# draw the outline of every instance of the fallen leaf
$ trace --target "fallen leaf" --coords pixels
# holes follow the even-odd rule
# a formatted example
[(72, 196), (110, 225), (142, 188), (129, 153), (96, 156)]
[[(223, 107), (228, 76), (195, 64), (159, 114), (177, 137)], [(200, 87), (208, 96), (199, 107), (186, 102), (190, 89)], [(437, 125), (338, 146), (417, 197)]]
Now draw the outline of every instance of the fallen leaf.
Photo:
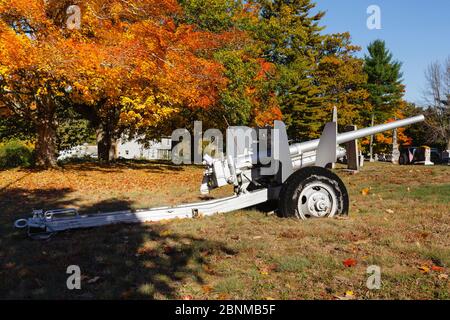
[(254, 235), (253, 240), (261, 239), (263, 237), (261, 236), (255, 236)]
[(203, 287), (202, 285), (202, 290), (205, 291), (203, 292), (207, 294), (211, 292), (213, 289), (212, 287), (208, 285), (204, 285)]
[(260, 274), (263, 275), (269, 275), (269, 269), (267, 267), (263, 267), (261, 268), (260, 269)]
[(343, 263), (345, 267), (351, 267), (356, 266), (357, 262), (355, 259), (350, 258), (345, 260), (344, 259)]
[(425, 273), (429, 273), (430, 272), (430, 268), (426, 266), (421, 266), (417, 268), (421, 271), (421, 272), (425, 274)]
[(276, 300), (274, 298), (270, 297), (266, 297), (265, 300)]
[(278, 265), (276, 264), (272, 264), (270, 265), (266, 265), (259, 268), (260, 272), (260, 274), (265, 275), (269, 275), (269, 273), (277, 269), (278, 267)]
[(230, 296), (229, 295), (225, 293), (222, 293), (218, 295), (218, 300), (226, 300), (230, 299)]
[(446, 274), (439, 274), (438, 277), (439, 279), (444, 280), (448, 279), (448, 275)]
[(183, 300), (191, 300), (194, 298), (190, 295), (185, 295), (187, 296), (183, 296), (182, 299)]
[(444, 271), (444, 268), (439, 266), (433, 266), (430, 268), (434, 271), (439, 272)]
[(390, 214), (394, 214), (394, 211), (391, 209), (387, 209), (386, 212)]
[(365, 196), (369, 195), (370, 191), (370, 190), (369, 188), (365, 188), (361, 190), (361, 194), (364, 196)]

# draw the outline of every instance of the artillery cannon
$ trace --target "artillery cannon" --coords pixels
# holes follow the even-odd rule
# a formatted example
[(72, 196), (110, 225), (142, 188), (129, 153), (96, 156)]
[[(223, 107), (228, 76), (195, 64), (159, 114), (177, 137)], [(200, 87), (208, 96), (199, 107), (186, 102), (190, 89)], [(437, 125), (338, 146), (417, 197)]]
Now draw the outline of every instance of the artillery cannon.
[[(286, 128), (283, 122), (276, 120), (273, 129), (258, 133), (243, 127), (230, 127), (227, 133), (227, 156), (217, 160), (205, 154), (204, 161), (206, 168), (200, 190), (204, 195), (213, 189), (229, 185), (234, 185), (234, 195), (230, 197), (171, 207), (153, 208), (146, 210), (124, 211), (91, 215), (79, 215), (75, 209), (52, 210), (47, 211), (41, 210), (34, 211), (32, 217), (25, 219), (20, 219), (15, 222), (15, 228), (28, 229), (28, 235), (33, 238), (46, 239), (56, 232), (69, 229), (93, 227), (117, 223), (137, 223), (164, 220), (175, 218), (191, 218), (201, 215), (205, 216), (233, 211), (250, 207), (272, 201), (276, 201), (281, 215), (285, 217), (296, 217), (300, 219), (332, 217), (339, 215), (348, 215), (349, 199), (345, 185), (339, 177), (326, 167), (345, 155), (345, 150), (338, 145), (375, 134), (424, 121), (424, 115), (419, 116), (349, 132), (338, 134), (336, 122), (327, 123), (320, 138), (302, 143), (289, 144)], [(236, 143), (240, 137), (242, 143)]]
[[(278, 174), (268, 175), (261, 172), (267, 167), (258, 163), (251, 154), (231, 156), (224, 160), (215, 160), (205, 156), (205, 162), (208, 168), (205, 172), (201, 192), (206, 194), (209, 190), (231, 184), (235, 184), (235, 194), (242, 194), (263, 188), (267, 190), (269, 200), (278, 200), (278, 207), (281, 214), (286, 217), (293, 216), (303, 219), (314, 217), (330, 217), (348, 213), (348, 194), (345, 186), (338, 176), (324, 168), (345, 155), (345, 149), (339, 147), (339, 145), (371, 135), (413, 124), (425, 120), (423, 115), (345, 133), (337, 134), (337, 126), (334, 121), (327, 124), (320, 139), (288, 145), (285, 125), (279, 121), (275, 122), (274, 130), (278, 132), (278, 140), (272, 139), (272, 144), (278, 143), (277, 154), (271, 159), (280, 163)], [(242, 136), (242, 132), (235, 133), (228, 136)], [(257, 159), (261, 157), (258, 153)]]

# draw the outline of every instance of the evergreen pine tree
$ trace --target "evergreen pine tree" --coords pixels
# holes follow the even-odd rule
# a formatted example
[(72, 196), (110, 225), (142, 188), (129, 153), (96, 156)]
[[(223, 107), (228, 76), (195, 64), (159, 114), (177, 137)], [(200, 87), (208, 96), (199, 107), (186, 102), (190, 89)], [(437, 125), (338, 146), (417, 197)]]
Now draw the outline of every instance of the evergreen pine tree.
[(276, 84), (277, 92), (279, 97), (281, 110), (288, 128), (290, 137), (297, 139), (308, 138), (311, 131), (318, 131), (322, 123), (317, 121), (317, 109), (323, 107), (323, 98), (320, 94), (320, 89), (315, 79), (312, 75), (317, 66), (319, 55), (319, 49), (325, 37), (321, 32), (324, 28), (318, 25), (325, 12), (312, 12), (316, 4), (308, 0), (258, 0), (261, 7), (259, 24), (256, 34), (256, 38), (263, 42), (263, 57), (276, 65), (279, 72), (279, 77)]
[(365, 61), (364, 70), (368, 76), (367, 89), (369, 93), (369, 100), (372, 106), (369, 115), (373, 115), (376, 122), (383, 122), (392, 117), (397, 110), (402, 99), (404, 91), (404, 87), (402, 83), (401, 63), (393, 60), (393, 55), (386, 47), (385, 41), (377, 40), (368, 45), (368, 55), (365, 56)]
[[(395, 113), (399, 108), (401, 103), (404, 91), (404, 87), (402, 83), (401, 63), (393, 60), (393, 55), (386, 47), (385, 41), (380, 40), (376, 40), (368, 46), (369, 55), (365, 55), (365, 61), (364, 70), (368, 76), (367, 89), (369, 93), (369, 100), (371, 107), (365, 114), (366, 118), (370, 118), (372, 127), (377, 122), (384, 122), (389, 118), (394, 117)], [(371, 162), (373, 158), (373, 143), (374, 137), (371, 136), (369, 145), (370, 151)]]

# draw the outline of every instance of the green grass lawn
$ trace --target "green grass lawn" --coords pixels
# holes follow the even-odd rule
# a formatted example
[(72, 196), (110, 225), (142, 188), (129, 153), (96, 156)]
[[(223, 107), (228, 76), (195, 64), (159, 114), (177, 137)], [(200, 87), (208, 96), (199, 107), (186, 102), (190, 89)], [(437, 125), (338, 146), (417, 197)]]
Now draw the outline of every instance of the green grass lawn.
[[(367, 164), (359, 174), (351, 175), (340, 169), (336, 170), (348, 187), (351, 196), (349, 218), (302, 221), (279, 218), (275, 215), (249, 210), (190, 220), (179, 220), (141, 225), (119, 225), (60, 233), (48, 241), (32, 241), (22, 232), (11, 228), (17, 218), (27, 217), (32, 209), (74, 207), (89, 213), (130, 208), (134, 209), (200, 200), (199, 187), (203, 169), (199, 167), (178, 167), (165, 163), (134, 163), (103, 167), (93, 164), (66, 165), (63, 169), (46, 171), (18, 170), (0, 171), (0, 299), (34, 299), (43, 298), (84, 299), (133, 298), (167, 299), (337, 299), (352, 291), (351, 299), (450, 299), (450, 293), (450, 167), (393, 166), (385, 163)], [(82, 273), (82, 289), (70, 291), (66, 286), (68, 265), (79, 265)], [(366, 287), (367, 269), (371, 264), (381, 267), (381, 290), (370, 290)], [(214, 192), (213, 197), (225, 196), (232, 191), (228, 188)], [(357, 264), (348, 268), (342, 262), (352, 258)], [(361, 189), (370, 189), (368, 196), (362, 194)]]

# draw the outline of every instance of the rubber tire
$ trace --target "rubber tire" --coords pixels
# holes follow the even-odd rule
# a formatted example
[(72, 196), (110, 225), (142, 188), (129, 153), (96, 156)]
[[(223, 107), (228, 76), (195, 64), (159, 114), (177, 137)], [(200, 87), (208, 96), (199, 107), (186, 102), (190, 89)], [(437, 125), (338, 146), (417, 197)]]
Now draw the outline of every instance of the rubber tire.
[(291, 217), (295, 217), (301, 220), (301, 217), (298, 211), (298, 199), (304, 187), (314, 181), (319, 181), (332, 187), (335, 192), (338, 199), (338, 209), (335, 216), (343, 216), (348, 215), (349, 209), (349, 198), (347, 190), (344, 183), (342, 181), (336, 174), (329, 170), (321, 167), (306, 167), (308, 168), (303, 168), (293, 173), (283, 185), (280, 192), (279, 203), (279, 210), (280, 216), (288, 218)]

